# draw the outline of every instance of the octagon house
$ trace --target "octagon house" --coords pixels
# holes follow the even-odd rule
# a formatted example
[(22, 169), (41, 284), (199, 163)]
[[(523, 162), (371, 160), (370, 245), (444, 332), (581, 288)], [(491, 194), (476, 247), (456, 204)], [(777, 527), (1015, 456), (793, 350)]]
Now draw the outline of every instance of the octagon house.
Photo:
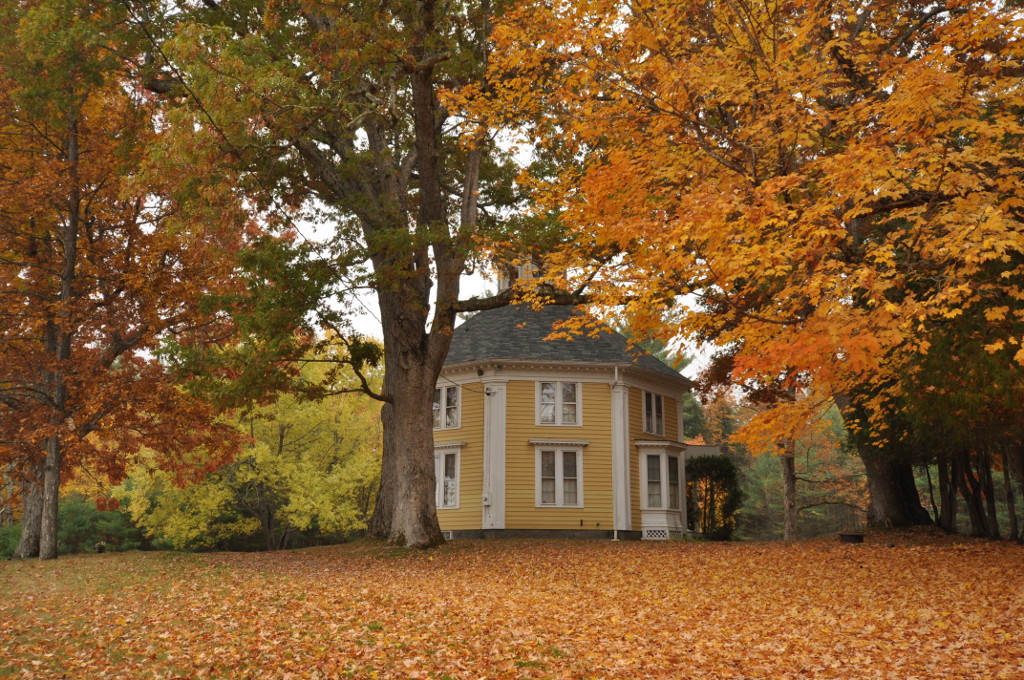
[(434, 396), (434, 429), (438, 518), (447, 538), (562, 535), (574, 537), (668, 539), (686, 533), (685, 456), (713, 454), (718, 447), (684, 445), (681, 399), (690, 382), (652, 355), (629, 347), (626, 338), (605, 327), (597, 334), (545, 341), (559, 323), (577, 312), (570, 307), (551, 305), (537, 310), (523, 305), (480, 312), (454, 330), (452, 345)]

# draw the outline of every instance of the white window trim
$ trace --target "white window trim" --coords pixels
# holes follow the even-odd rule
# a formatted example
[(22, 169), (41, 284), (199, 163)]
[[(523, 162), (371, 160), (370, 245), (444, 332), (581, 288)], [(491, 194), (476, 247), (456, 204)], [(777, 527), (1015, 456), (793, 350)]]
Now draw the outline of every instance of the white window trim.
[[(685, 486), (683, 479), (684, 454), (680, 452), (671, 452), (662, 447), (641, 447), (639, 449), (640, 459), (639, 463), (640, 475), (641, 510), (656, 510), (672, 512), (681, 512), (682, 505), (685, 501)], [(661, 496), (663, 500), (663, 506), (649, 506), (647, 456), (658, 456), (660, 461), (660, 473), (662, 489)], [(675, 456), (679, 462), (679, 478), (678, 501), (681, 507), (671, 508), (668, 497), (669, 480), (668, 473), (668, 456)]]
[[(588, 442), (546, 442), (539, 440), (530, 441), (535, 445), (535, 508), (571, 508), (578, 509), (584, 507), (584, 490), (583, 447)], [(541, 465), (541, 453), (545, 450), (556, 450), (556, 482), (555, 486), (556, 500), (554, 504), (542, 502)], [(566, 454), (574, 454), (576, 458), (577, 486), (577, 503), (570, 505), (557, 502), (563, 492), (561, 481), (564, 468), (561, 462)]]
[[(644, 433), (659, 436), (666, 436), (667, 427), (666, 400), (665, 395), (647, 390), (642, 391), (641, 411), (642, 419), (642, 427)], [(662, 430), (659, 432), (650, 427), (647, 410), (647, 394), (653, 397), (652, 407), (656, 411), (655, 405), (659, 399), (661, 403), (662, 423)], [(653, 412), (650, 419), (653, 420)]]
[[(461, 466), (461, 452), (464, 442), (455, 442), (435, 445), (434, 459), (435, 471), (435, 505), (438, 510), (456, 510), (460, 508)], [(443, 489), (444, 459), (446, 455), (455, 455), (455, 501), (453, 505), (443, 506)]]
[[(438, 385), (434, 390), (440, 390), (440, 411), (439, 424), (433, 427), (434, 431), (441, 430), (452, 430), (461, 428), (461, 416), (462, 398), (460, 385)], [(452, 426), (446, 425), (446, 399), (448, 390), (455, 390), (457, 395), (456, 414), (456, 424)]]
[[(582, 383), (574, 380), (543, 379), (535, 381), (535, 425), (545, 427), (583, 427), (583, 414)], [(554, 383), (556, 387), (555, 414), (557, 420), (553, 423), (544, 423), (541, 419), (541, 383)], [(560, 386), (564, 383), (571, 383), (576, 385), (576, 423), (562, 424), (562, 391)]]

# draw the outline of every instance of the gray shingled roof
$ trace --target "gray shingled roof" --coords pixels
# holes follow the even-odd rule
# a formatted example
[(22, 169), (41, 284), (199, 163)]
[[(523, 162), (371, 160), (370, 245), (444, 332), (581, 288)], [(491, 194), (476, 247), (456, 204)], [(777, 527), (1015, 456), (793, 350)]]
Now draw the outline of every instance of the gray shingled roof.
[(536, 310), (528, 306), (515, 305), (479, 312), (454, 330), (446, 365), (473, 361), (494, 360), (528, 360), (565, 363), (628, 363), (660, 374), (685, 380), (680, 374), (655, 357), (637, 348), (629, 349), (625, 337), (606, 328), (595, 337), (581, 335), (569, 340), (543, 340), (553, 332), (553, 325), (581, 312), (569, 306), (552, 305)]

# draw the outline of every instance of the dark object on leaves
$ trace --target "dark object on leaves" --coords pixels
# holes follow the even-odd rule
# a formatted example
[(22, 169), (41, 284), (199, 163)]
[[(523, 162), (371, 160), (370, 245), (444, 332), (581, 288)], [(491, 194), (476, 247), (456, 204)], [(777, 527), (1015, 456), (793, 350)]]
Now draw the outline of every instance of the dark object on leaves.
[(857, 532), (842, 532), (838, 534), (838, 536), (841, 543), (864, 543), (864, 534)]

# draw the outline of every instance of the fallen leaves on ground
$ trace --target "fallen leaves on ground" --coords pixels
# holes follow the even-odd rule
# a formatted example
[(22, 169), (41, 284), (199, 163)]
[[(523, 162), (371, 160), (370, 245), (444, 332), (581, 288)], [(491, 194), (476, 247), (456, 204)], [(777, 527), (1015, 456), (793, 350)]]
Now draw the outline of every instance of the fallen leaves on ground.
[(133, 553), (71, 557), (48, 563), (14, 562), (0, 566), (0, 678), (295, 678), (414, 678), (455, 680), (485, 678), (622, 678), (1009, 679), (1024, 679), (1024, 547), (992, 542), (919, 541), (908, 536), (871, 536), (863, 546), (823, 540), (794, 544), (621, 543), (589, 541), (459, 541), (430, 552), (398, 550), (371, 542), (268, 554)]

